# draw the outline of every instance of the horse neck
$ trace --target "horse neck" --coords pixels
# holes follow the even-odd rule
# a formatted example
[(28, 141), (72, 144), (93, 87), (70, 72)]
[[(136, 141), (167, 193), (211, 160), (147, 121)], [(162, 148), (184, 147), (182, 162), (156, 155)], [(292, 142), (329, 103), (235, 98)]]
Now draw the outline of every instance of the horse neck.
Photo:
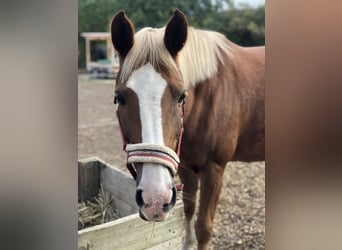
[[(234, 48), (234, 57), (226, 55), (223, 63), (219, 63), (217, 73), (205, 80), (189, 86), (189, 97), (187, 101), (185, 117), (185, 121), (189, 118), (197, 117), (197, 119), (203, 119), (210, 114), (218, 114), (223, 112), (230, 117), (238, 117), (240, 121), (241, 130), (251, 118), (252, 110), (264, 100), (264, 82), (265, 78), (264, 71), (264, 64), (259, 65), (260, 58), (254, 54), (249, 52), (251, 49), (246, 49), (233, 44)], [(193, 109), (198, 106), (202, 108)], [(192, 114), (195, 110), (196, 115)]]

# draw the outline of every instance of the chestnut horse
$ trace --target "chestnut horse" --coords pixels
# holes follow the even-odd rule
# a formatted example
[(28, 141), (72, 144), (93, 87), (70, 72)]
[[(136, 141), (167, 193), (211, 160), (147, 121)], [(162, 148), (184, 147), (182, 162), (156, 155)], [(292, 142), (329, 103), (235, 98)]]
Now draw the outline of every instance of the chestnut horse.
[[(265, 55), (264, 47), (243, 48), (233, 43), (217, 32), (201, 30), (188, 27), (186, 18), (182, 12), (176, 10), (164, 28), (144, 28), (135, 34), (134, 27), (123, 11), (118, 12), (113, 18), (111, 26), (111, 39), (120, 59), (120, 69), (117, 76), (115, 91), (115, 101), (118, 105), (117, 113), (125, 148), (128, 155), (128, 166), (136, 181), (136, 201), (139, 207), (140, 217), (150, 221), (161, 221), (165, 220), (176, 201), (176, 191), (173, 177), (177, 172), (184, 186), (183, 195), (185, 218), (185, 230), (184, 249), (190, 249), (197, 237), (198, 249), (207, 249), (213, 227), (213, 220), (221, 189), (224, 170), (228, 161), (238, 160), (243, 161), (264, 161), (264, 107)], [(200, 187), (199, 210), (196, 223), (194, 217), (196, 202), (196, 194)]]

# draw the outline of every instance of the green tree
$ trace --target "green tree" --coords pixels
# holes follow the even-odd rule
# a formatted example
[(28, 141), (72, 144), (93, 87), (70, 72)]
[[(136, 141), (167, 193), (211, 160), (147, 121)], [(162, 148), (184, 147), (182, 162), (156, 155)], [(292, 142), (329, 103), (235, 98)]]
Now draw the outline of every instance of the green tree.
[(78, 23), (79, 67), (83, 69), (85, 62), (84, 39), (80, 37), (80, 33), (85, 32), (103, 32), (108, 31), (110, 21), (115, 13), (120, 10), (125, 10), (127, 14), (134, 24), (137, 30), (147, 26), (154, 27), (163, 27), (175, 9), (179, 9), (184, 12), (188, 19), (189, 25), (199, 28), (215, 30), (224, 34), (231, 40), (238, 44), (247, 46), (264, 44), (265, 40), (264, 36), (265, 30), (265, 16), (264, 6), (253, 8), (247, 5), (236, 7), (232, 0), (78, 0)]

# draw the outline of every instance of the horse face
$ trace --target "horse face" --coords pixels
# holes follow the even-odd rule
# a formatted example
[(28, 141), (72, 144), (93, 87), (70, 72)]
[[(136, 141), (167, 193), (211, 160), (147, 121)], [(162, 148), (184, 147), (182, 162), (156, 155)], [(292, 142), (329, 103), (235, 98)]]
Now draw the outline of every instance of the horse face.
[[(163, 74), (159, 73), (153, 68), (151, 64), (147, 64), (132, 72), (127, 82), (123, 85), (118, 85), (116, 89), (116, 98), (119, 105), (119, 114), (122, 127), (122, 131), (126, 141), (131, 144), (143, 143), (147, 145), (151, 145), (155, 148), (159, 146), (168, 148), (176, 151), (182, 125), (182, 115), (180, 105), (184, 97), (184, 92), (180, 89), (175, 89), (175, 85), (170, 85), (167, 80), (163, 78)], [(157, 221), (163, 221), (167, 216), (170, 209), (175, 205), (176, 199), (176, 191), (171, 172), (167, 166), (152, 162), (147, 163), (135, 164), (137, 171), (137, 186), (136, 201), (140, 208), (140, 214), (143, 219)]]
[[(184, 15), (177, 10), (166, 26), (164, 36), (160, 39), (158, 31), (150, 29), (146, 31), (157, 35), (151, 35), (149, 40), (142, 41), (138, 34), (134, 35), (133, 25), (123, 12), (119, 12), (113, 19), (111, 27), (113, 44), (120, 56), (120, 71), (117, 78), (116, 92), (116, 99), (119, 104), (118, 110), (123, 134), (125, 141), (131, 145), (144, 145), (153, 149), (156, 154), (165, 149), (176, 151), (182, 125), (182, 119), (181, 104), (185, 98), (181, 73), (176, 66), (176, 57), (178, 52), (184, 45), (187, 33), (187, 23)], [(137, 172), (137, 185), (136, 200), (139, 207), (141, 218), (152, 221), (162, 221), (166, 219), (171, 208), (176, 204), (176, 191), (170, 167), (160, 161), (163, 157), (155, 157), (151, 156), (151, 160), (136, 161), (135, 165)], [(151, 54), (171, 59), (166, 63), (172, 67), (166, 67), (160, 58), (148, 59)], [(151, 40), (159, 42), (149, 44), (145, 42)], [(136, 61), (147, 61), (137, 65)], [(159, 46), (157, 51), (152, 51)], [(146, 154), (143, 149), (141, 154)], [(176, 155), (172, 151), (170, 155)], [(141, 37), (145, 35), (140, 32)]]

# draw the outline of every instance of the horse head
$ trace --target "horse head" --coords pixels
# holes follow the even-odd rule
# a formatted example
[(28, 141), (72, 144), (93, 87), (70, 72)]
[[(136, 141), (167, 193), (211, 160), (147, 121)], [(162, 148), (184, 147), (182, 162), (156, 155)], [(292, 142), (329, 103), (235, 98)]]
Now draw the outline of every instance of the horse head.
[(140, 217), (150, 221), (162, 221), (166, 219), (171, 209), (175, 204), (177, 194), (173, 178), (177, 171), (179, 163), (179, 150), (183, 126), (182, 108), (186, 94), (182, 75), (177, 65), (177, 54), (183, 47), (187, 38), (187, 21), (183, 13), (177, 10), (164, 28), (159, 29), (145, 28), (135, 34), (134, 27), (123, 11), (118, 12), (114, 17), (111, 24), (111, 36), (114, 47), (119, 54), (120, 62), (120, 69), (117, 76), (115, 91), (115, 101), (118, 105), (117, 113), (128, 158), (128, 165), (136, 181), (136, 201), (139, 207)]

